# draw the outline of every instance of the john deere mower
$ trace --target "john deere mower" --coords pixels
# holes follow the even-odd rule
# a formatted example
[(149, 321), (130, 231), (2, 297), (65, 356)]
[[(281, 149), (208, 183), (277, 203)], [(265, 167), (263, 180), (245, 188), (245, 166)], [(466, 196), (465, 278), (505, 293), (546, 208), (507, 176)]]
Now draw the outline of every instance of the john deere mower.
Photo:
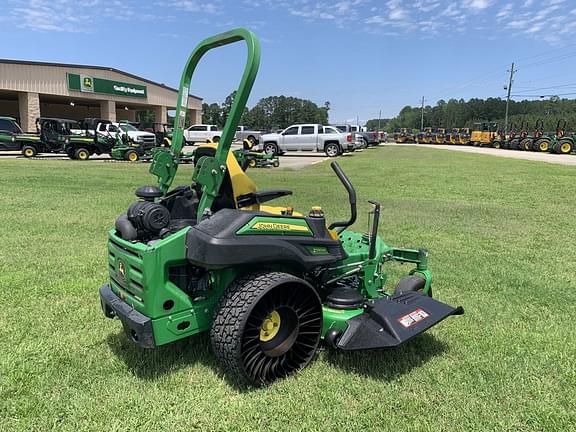
[[(357, 218), (356, 195), (353, 185), (335, 161), (330, 165), (347, 192), (350, 206), (349, 220), (328, 223), (321, 206), (299, 214), (290, 207), (267, 205), (270, 200), (291, 195), (289, 190), (259, 190), (239, 165), (230, 148), (259, 66), (260, 48), (256, 36), (244, 29), (236, 29), (204, 40), (195, 48), (187, 62), (180, 83), (173, 139), (170, 148), (157, 148), (149, 171), (158, 178), (158, 186), (144, 186), (135, 191), (139, 200), (117, 219), (114, 228), (109, 231), (108, 252), (109, 283), (99, 289), (104, 316), (119, 318), (129, 339), (142, 348), (154, 348), (203, 332), (209, 332), (214, 354), (229, 374), (254, 385), (264, 385), (292, 374), (310, 363), (322, 339), (334, 349), (343, 351), (395, 347), (413, 338), (449, 316), (463, 313), (463, 309), (450, 306), (432, 298), (432, 277), (428, 267), (428, 253), (423, 249), (407, 249), (388, 246), (378, 235), (381, 204), (371, 200), (371, 221), (365, 233), (349, 230)], [(178, 166), (183, 140), (183, 129), (191, 79), (199, 61), (208, 50), (245, 40), (248, 51), (246, 66), (218, 145), (195, 154), (196, 161), (191, 184), (171, 188)], [(383, 267), (390, 262), (406, 263), (412, 267), (391, 293), (383, 290), (388, 277)]]

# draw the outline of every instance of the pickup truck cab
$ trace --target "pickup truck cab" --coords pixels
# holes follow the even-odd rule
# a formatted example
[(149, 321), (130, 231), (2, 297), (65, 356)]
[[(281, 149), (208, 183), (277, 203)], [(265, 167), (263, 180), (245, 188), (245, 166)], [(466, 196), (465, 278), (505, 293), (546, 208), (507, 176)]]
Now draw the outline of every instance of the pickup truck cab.
[(186, 145), (191, 145), (198, 142), (204, 143), (211, 139), (214, 142), (219, 142), (222, 132), (216, 125), (196, 124), (191, 126), (184, 130), (184, 137)]
[(354, 151), (354, 144), (352, 134), (346, 133), (337, 133), (335, 129), (325, 130), (323, 125), (317, 124), (299, 124), (288, 127), (279, 133), (265, 134), (261, 136), (261, 143), (258, 147), (267, 153), (276, 155), (281, 154), (287, 151), (314, 151), (325, 152), (328, 157), (335, 157), (345, 152)]
[(238, 126), (235, 135), (235, 140), (242, 141), (246, 139), (252, 142), (253, 145), (257, 145), (261, 139), (262, 133), (261, 131), (255, 131), (245, 126)]
[(119, 122), (121, 123), (114, 123), (106, 125), (99, 125), (99, 128), (103, 126), (108, 127), (114, 126), (119, 129), (123, 135), (127, 135), (130, 141), (140, 145), (144, 150), (148, 150), (156, 146), (156, 135), (153, 133), (140, 130), (131, 124), (129, 123)]

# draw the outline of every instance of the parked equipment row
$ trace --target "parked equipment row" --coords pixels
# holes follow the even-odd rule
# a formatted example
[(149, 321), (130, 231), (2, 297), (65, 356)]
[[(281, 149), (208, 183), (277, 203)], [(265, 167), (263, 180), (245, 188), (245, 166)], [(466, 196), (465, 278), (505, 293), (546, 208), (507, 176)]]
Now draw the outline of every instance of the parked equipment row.
[(560, 119), (554, 132), (543, 132), (543, 120), (537, 120), (532, 130), (524, 121), (518, 126), (513, 122), (507, 134), (500, 128), (498, 123), (491, 122), (475, 123), (474, 128), (453, 128), (449, 130), (442, 128), (425, 128), (421, 131), (414, 131), (407, 128), (401, 128), (394, 133), (395, 143), (445, 144), (468, 145), (516, 150), (557, 153), (555, 154), (570, 154), (575, 150), (576, 138), (576, 132), (566, 133), (566, 120)]

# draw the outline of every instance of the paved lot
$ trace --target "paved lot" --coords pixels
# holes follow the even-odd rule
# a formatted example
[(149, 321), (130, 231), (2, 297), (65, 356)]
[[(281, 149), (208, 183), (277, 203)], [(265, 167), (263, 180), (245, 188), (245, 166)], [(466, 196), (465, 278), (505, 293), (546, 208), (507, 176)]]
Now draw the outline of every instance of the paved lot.
[(576, 165), (576, 155), (562, 155), (547, 153), (543, 153), (520, 151), (489, 148), (485, 148), (468, 146), (448, 145), (411, 144), (405, 144), (387, 143), (386, 146), (424, 147), (438, 149), (490, 155), (494, 156), (545, 162), (549, 163), (565, 165)]
[[(287, 152), (286, 154), (280, 157), (280, 168), (295, 169), (300, 169), (304, 167), (325, 161), (329, 159), (324, 153), (308, 152)], [(64, 154), (42, 154), (36, 159), (51, 160), (69, 160)], [(19, 152), (0, 152), (0, 160), (9, 158), (10, 159), (18, 158), (25, 159)], [(93, 155), (87, 162), (106, 161), (110, 161), (112, 159), (107, 155)], [(183, 151), (188, 152), (192, 151), (195, 148), (191, 146), (186, 146)], [(347, 154), (343, 157), (354, 157), (354, 154)], [(237, 145), (233, 145), (233, 149), (241, 147)]]

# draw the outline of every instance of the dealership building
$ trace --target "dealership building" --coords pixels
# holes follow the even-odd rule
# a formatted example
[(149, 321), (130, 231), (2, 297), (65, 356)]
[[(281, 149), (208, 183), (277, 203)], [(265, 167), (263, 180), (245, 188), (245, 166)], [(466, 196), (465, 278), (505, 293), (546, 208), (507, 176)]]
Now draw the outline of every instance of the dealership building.
[[(176, 109), (178, 90), (129, 73), (109, 67), (11, 60), (0, 59), (0, 116), (9, 116), (18, 118), (24, 131), (36, 131), (35, 121), (37, 117), (54, 117), (78, 120), (97, 117), (113, 121), (125, 120), (136, 121), (136, 112), (148, 110), (155, 113), (155, 121), (159, 123), (167, 123), (167, 111)], [(188, 119), (191, 124), (201, 123), (202, 98), (190, 95), (188, 99)]]

